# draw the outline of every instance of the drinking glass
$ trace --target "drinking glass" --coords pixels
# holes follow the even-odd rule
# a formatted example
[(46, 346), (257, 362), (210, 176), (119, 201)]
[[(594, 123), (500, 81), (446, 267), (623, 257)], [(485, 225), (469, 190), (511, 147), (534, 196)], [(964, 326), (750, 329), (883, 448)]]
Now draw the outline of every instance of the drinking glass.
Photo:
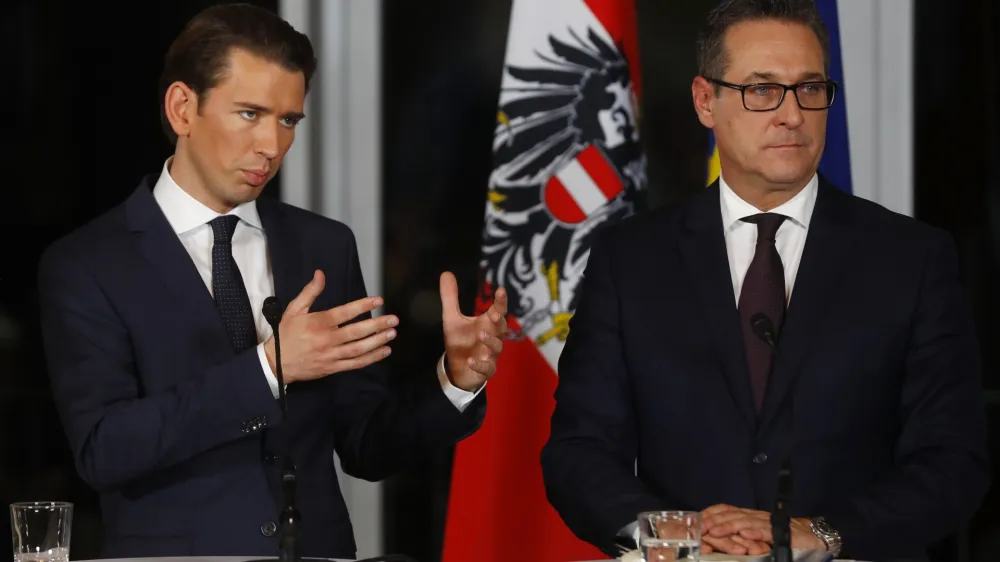
[(700, 560), (701, 526), (700, 512), (694, 511), (655, 511), (639, 513), (638, 520), (640, 533), (639, 542), (644, 562), (667, 562), (696, 561)]
[(14, 562), (69, 562), (73, 506), (71, 502), (19, 502), (10, 505)]

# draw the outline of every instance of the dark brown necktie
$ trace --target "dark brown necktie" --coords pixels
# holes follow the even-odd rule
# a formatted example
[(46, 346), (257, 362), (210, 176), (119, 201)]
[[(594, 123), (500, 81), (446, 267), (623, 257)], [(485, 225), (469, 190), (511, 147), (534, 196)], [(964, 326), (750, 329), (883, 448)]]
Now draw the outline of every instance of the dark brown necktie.
[(754, 333), (750, 319), (757, 313), (764, 313), (773, 322), (775, 333), (779, 332), (784, 318), (786, 302), (783, 264), (775, 245), (775, 235), (786, 216), (773, 213), (762, 213), (746, 217), (740, 220), (756, 224), (758, 233), (754, 256), (744, 278), (738, 305), (748, 366), (755, 405), (759, 413), (763, 403), (768, 377), (772, 367), (774, 355), (772, 348)]

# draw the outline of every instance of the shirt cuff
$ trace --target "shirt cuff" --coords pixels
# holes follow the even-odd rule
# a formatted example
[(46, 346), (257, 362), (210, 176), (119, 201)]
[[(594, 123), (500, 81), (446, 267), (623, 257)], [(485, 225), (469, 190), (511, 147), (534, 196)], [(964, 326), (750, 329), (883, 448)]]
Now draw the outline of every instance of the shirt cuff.
[(474, 392), (466, 391), (457, 387), (452, 384), (445, 370), (445, 354), (442, 354), (437, 366), (437, 374), (443, 391), (449, 400), (460, 412), (464, 412), (467, 407), (485, 387), (485, 383), (478, 389)]
[[(257, 345), (258, 356), (266, 379), (273, 395), (276, 400), (279, 396), (279, 390), (277, 378), (271, 369), (266, 354), (263, 343)], [(285, 389), (287, 390), (287, 385), (285, 385)]]
[(639, 549), (640, 535), (639, 525), (637, 521), (633, 521), (618, 531), (616, 537), (625, 541), (633, 541), (627, 543), (627, 546), (632, 549)]

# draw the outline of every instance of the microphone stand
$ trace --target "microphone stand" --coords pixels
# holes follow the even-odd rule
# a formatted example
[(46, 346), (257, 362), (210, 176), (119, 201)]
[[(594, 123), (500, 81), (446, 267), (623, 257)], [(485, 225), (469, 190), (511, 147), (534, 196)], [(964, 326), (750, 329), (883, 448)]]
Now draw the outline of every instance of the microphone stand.
[[(793, 474), (791, 464), (790, 451), (789, 456), (779, 469), (774, 507), (770, 519), (772, 530), (773, 545), (770, 557), (771, 562), (793, 562), (793, 555), (791, 547), (791, 536), (789, 506), (792, 497), (793, 481)], [(753, 333), (771, 348), (774, 356), (778, 356), (776, 332), (773, 322), (766, 314), (760, 312), (753, 315), (750, 320)]]
[[(282, 485), (283, 507), (280, 515), (279, 534), (279, 562), (301, 562), (298, 543), (299, 527), (301, 516), (296, 504), (296, 470), (291, 455), (282, 455)], [(281, 305), (277, 298), (272, 296), (264, 300), (263, 307), (263, 313), (273, 332), (275, 351), (276, 375), (278, 385), (279, 401), (283, 422), (287, 421), (287, 402), (281, 361), (279, 327), (281, 312)]]
[[(278, 562), (306, 562), (313, 561), (320, 562), (324, 559), (312, 558), (301, 559), (298, 540), (301, 516), (296, 504), (296, 469), (290, 455), (282, 455), (282, 485), (283, 507), (280, 515), (279, 536), (279, 553)], [(278, 382), (279, 402), (283, 421), (287, 421), (287, 402), (281, 361), (279, 328), (282, 306), (276, 297), (272, 296), (265, 299), (262, 309), (265, 318), (272, 329), (275, 347), (276, 378)], [(412, 557), (391, 554), (356, 561), (360, 562), (416, 562)], [(263, 559), (249, 562), (275, 562), (275, 559)]]
[(788, 505), (791, 499), (792, 481), (792, 474), (790, 463), (786, 461), (779, 470), (778, 481), (775, 503), (771, 516), (773, 543), (771, 558), (772, 562), (793, 562), (793, 556), (791, 548), (791, 542), (790, 519), (788, 511)]

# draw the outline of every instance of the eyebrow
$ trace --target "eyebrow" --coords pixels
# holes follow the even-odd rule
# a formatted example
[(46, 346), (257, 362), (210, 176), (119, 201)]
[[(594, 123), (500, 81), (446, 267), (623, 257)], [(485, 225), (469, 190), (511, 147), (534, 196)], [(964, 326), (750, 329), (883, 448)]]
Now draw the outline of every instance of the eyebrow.
[[(746, 76), (746, 80), (776, 81), (776, 73), (764, 71), (765, 72), (755, 71)], [(800, 75), (797, 81), (820, 81), (828, 79), (824, 74), (817, 72), (807, 72)]]
[[(261, 105), (249, 102), (243, 102), (239, 101), (234, 103), (236, 105), (251, 110), (263, 113), (272, 113), (271, 109)], [(298, 121), (305, 118), (305, 114), (300, 112), (287, 112), (280, 117), (285, 118), (290, 118)]]

